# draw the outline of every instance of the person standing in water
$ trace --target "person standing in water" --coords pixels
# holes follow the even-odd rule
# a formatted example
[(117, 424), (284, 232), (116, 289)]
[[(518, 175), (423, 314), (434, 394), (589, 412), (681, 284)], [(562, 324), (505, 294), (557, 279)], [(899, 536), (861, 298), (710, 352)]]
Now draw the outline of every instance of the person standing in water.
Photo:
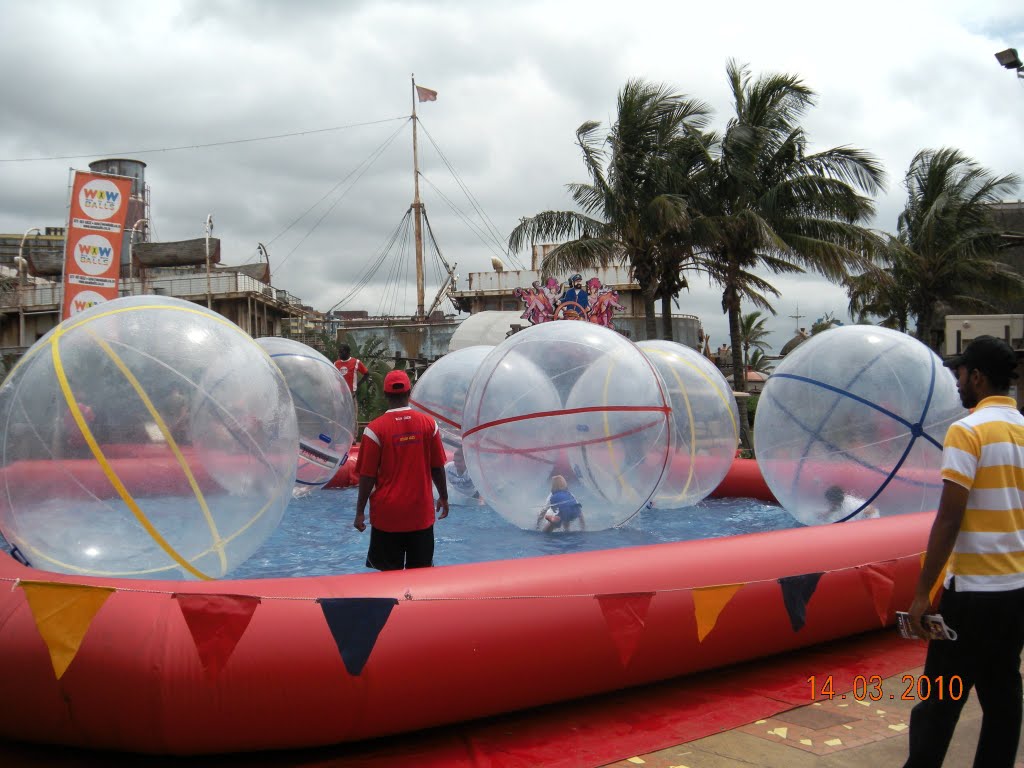
[[(369, 501), (371, 534), (365, 566), (384, 571), (433, 566), (435, 511), (439, 520), (446, 518), (449, 511), (448, 492), (444, 468), (445, 454), (436, 422), (432, 418), (409, 407), (411, 384), (405, 371), (394, 370), (384, 378), (384, 394), (390, 408), (365, 428), (357, 460), (356, 470), (359, 480), (354, 528), (362, 533), (365, 529), (365, 509)], [(434, 503), (431, 482), (437, 487), (438, 499)]]

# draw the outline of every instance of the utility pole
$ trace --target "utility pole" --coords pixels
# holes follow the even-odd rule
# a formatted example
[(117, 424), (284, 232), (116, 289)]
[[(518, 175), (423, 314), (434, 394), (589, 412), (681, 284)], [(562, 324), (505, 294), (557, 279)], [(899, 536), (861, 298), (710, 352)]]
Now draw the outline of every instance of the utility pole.
[(205, 228), (205, 257), (206, 271), (207, 293), (207, 305), (208, 309), (212, 309), (212, 292), (211, 275), (210, 252), (210, 240), (213, 230), (212, 212), (207, 218)]
[(424, 271), (422, 225), (422, 204), (420, 199), (419, 182), (417, 130), (417, 122), (416, 105), (417, 97), (414, 73), (412, 79), (412, 113), (413, 135), (414, 185), (414, 200), (411, 206), (414, 218), (416, 279), (417, 301), (416, 319), (422, 320), (425, 316)]
[(798, 334), (801, 329), (799, 320), (806, 316), (799, 313), (799, 307), (797, 304), (796, 309), (796, 314), (788, 316), (796, 320), (796, 327), (795, 329)]
[(142, 218), (134, 223), (130, 231), (128, 246), (129, 278), (133, 279), (133, 264), (132, 253), (134, 244), (135, 234), (139, 227), (144, 224), (148, 227), (150, 221), (146, 218)]
[(27, 262), (23, 256), (23, 250), (25, 242), (29, 235), (34, 232), (38, 235), (42, 235), (42, 230), (37, 227), (32, 227), (25, 232), (20, 242), (16, 260), (19, 276), (18, 298), (19, 312), (19, 347), (25, 348), (25, 303), (24, 290), (27, 273)]

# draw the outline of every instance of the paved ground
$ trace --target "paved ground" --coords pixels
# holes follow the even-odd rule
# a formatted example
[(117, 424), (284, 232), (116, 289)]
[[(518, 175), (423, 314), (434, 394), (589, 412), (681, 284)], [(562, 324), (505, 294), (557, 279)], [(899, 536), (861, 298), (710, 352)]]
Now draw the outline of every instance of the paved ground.
[[(861, 702), (850, 692), (836, 691), (833, 698), (795, 709), (723, 733), (609, 764), (608, 768), (751, 768), (886, 768), (902, 766), (906, 758), (910, 710), (915, 702), (900, 700), (908, 684), (899, 675), (883, 681), (880, 692), (884, 701), (869, 701), (861, 691)], [(973, 691), (963, 713), (944, 765), (948, 768), (959, 768), (972, 765), (982, 714)], [(1024, 748), (1019, 748), (1015, 768), (1024, 768)], [(924, 670), (916, 667), (905, 674), (917, 677)]]

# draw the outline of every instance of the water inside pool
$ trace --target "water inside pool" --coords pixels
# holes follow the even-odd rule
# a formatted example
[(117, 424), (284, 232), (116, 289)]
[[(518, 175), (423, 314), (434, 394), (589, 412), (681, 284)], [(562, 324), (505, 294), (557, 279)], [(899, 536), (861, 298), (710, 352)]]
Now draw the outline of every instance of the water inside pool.
[[(646, 509), (620, 528), (598, 531), (545, 533), (517, 528), (486, 506), (452, 506), (449, 517), (435, 524), (435, 565), (445, 565), (628, 547), (639, 545), (719, 537), (803, 526), (783, 509), (756, 499), (709, 499), (687, 509)], [(365, 558), (370, 529), (361, 534), (351, 527), (356, 499), (356, 488), (323, 490), (291, 502), (280, 525), (258, 551), (229, 574), (229, 578), (271, 578), (327, 575), (365, 572)], [(10, 548), (0, 537), (4, 552)]]

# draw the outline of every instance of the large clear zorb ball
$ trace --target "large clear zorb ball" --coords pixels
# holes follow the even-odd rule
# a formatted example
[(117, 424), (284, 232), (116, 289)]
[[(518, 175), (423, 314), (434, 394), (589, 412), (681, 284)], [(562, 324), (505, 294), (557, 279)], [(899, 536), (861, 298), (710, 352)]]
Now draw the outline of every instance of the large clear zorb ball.
[(679, 508), (696, 504), (709, 495), (723, 480), (733, 462), (739, 438), (738, 411), (731, 387), (716, 365), (695, 350), (674, 342), (663, 340), (646, 340), (637, 344), (659, 372), (665, 384), (672, 411), (674, 438), (670, 468), (652, 501), (660, 508)]
[(626, 338), (608, 329), (584, 322), (560, 321), (526, 328), (497, 346), (482, 362), (470, 386), (463, 417), (463, 446), (469, 471), (481, 496), (506, 519), (524, 529), (546, 528), (545, 511), (550, 496), (563, 484), (582, 507), (582, 522), (572, 525), (594, 531), (626, 522), (649, 502), (667, 471), (671, 456), (671, 414), (661, 378), (641, 351)]
[(755, 454), (763, 476), (780, 503), (801, 522), (810, 525), (860, 519), (878, 513), (882, 516), (936, 509), (941, 491), (941, 457), (943, 440), (949, 424), (965, 415), (953, 378), (935, 353), (907, 334), (872, 326), (845, 326), (816, 334), (784, 359), (769, 378), (760, 397), (755, 420)]
[(494, 347), (490, 345), (476, 345), (450, 352), (433, 363), (417, 380), (412, 391), (410, 402), (411, 407), (434, 418), (439, 428), (445, 446), (452, 449), (459, 447), (462, 441), (461, 422), (467, 394), (472, 380), (481, 363)]
[(63, 322), (33, 346), (0, 389), (0, 490), (0, 530), (33, 566), (46, 570), (94, 576), (170, 579), (221, 577), (252, 554), (276, 528), (291, 496), (298, 438), (294, 408), (283, 375), (253, 339), (224, 317), (198, 305), (169, 297), (137, 296), (102, 303)]
[(342, 463), (347, 460), (355, 432), (355, 407), (350, 388), (334, 364), (318, 351), (296, 340), (277, 337), (262, 337), (256, 341), (270, 356), (285, 377), (295, 408), (299, 433), (299, 444), (294, 495), (301, 496), (322, 487), (334, 477)]

